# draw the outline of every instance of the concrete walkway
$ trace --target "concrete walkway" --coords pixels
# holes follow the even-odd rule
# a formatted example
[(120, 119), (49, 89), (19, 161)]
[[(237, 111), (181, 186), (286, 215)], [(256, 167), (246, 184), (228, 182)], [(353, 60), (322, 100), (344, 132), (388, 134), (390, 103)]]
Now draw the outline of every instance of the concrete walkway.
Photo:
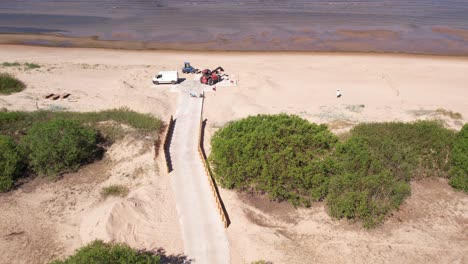
[(202, 99), (189, 97), (189, 92), (183, 89), (179, 97), (178, 108), (174, 118), (176, 119), (175, 128), (170, 149), (170, 154), (172, 158), (173, 170), (170, 174), (172, 186), (174, 190), (179, 218), (182, 229), (185, 253), (194, 263), (207, 264), (220, 264), (229, 263), (229, 250), (227, 237), (221, 220), (217, 210), (216, 206), (202, 162), (198, 153), (198, 141), (201, 109), (202, 105)]

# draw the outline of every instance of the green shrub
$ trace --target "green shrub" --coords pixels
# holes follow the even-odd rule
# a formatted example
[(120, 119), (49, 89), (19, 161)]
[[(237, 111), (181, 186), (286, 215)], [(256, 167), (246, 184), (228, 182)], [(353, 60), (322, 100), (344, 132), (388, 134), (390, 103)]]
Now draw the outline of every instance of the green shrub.
[(22, 65), (18, 62), (3, 62), (2, 65), (4, 67), (17, 67)]
[(103, 188), (101, 192), (101, 195), (105, 197), (112, 196), (119, 196), (124, 197), (128, 194), (129, 190), (128, 188), (122, 185), (111, 185)]
[(11, 138), (6, 136), (0, 135), (0, 192), (4, 192), (11, 188), (15, 180), (19, 175), (23, 167), (22, 160), (20, 155), (14, 142)]
[(22, 64), (18, 62), (3, 62), (2, 65), (4, 67), (18, 67), (22, 65), (24, 65), (24, 70), (28, 70), (40, 68), (41, 66), (39, 64), (33, 63), (27, 63), (27, 62)]
[(393, 209), (398, 208), (401, 203), (410, 193), (410, 185), (406, 182), (396, 179), (389, 171), (373, 175), (353, 173), (348, 173), (332, 177), (330, 183), (329, 192), (326, 199), (326, 203), (332, 216), (339, 218), (358, 219), (363, 221), (364, 227), (370, 228), (382, 222), (386, 214)]
[(7, 95), (15, 93), (20, 92), (25, 89), (25, 84), (21, 81), (16, 78), (12, 75), (7, 73), (0, 73), (0, 94)]
[(56, 175), (62, 173), (76, 170), (82, 164), (86, 163), (95, 159), (98, 150), (97, 145), (97, 133), (93, 129), (82, 126), (79, 122), (71, 120), (56, 119), (54, 120), (43, 122), (33, 124), (28, 130), (27, 134), (21, 141), (21, 145), (32, 169), (37, 173), (43, 175)]
[(51, 262), (51, 264), (122, 264), (160, 264), (160, 257), (149, 252), (137, 251), (124, 244), (110, 244), (97, 240), (77, 250), (74, 255), (62, 260)]
[(447, 177), (450, 166), (448, 159), (450, 152), (450, 148), (455, 138), (455, 133), (445, 128), (438, 123), (425, 121), (412, 123), (374, 123), (360, 124), (351, 130), (347, 140), (339, 143), (334, 154), (335, 162), (339, 172), (332, 177), (327, 202), (331, 215), (340, 218), (361, 219), (365, 227), (372, 227), (380, 223), (388, 212), (397, 208), (410, 192), (409, 182), (412, 178), (437, 176)]
[(5, 67), (17, 67), (21, 66), (21, 63), (14, 61), (16, 62), (6, 62), (2, 63), (2, 66)]
[(449, 182), (451, 186), (457, 189), (462, 190), (468, 193), (468, 124), (465, 124), (461, 131), (458, 134), (451, 151), (451, 163), (452, 167), (450, 172), (451, 178)]
[(340, 142), (325, 127), (310, 123), (296, 116), (282, 115), (260, 115), (233, 122), (216, 132), (211, 141), (212, 151), (210, 157), (215, 177), (222, 186), (230, 189), (247, 190), (268, 194), (274, 200), (288, 200), (295, 205), (309, 205), (311, 201), (325, 199), (331, 215), (338, 218), (361, 220), (366, 228), (374, 227), (379, 224), (389, 212), (397, 208), (410, 193), (410, 180), (423, 177), (451, 177), (450, 184), (458, 189), (467, 190), (468, 180), (468, 126), (464, 127), (457, 137), (455, 132), (445, 128), (440, 123), (431, 121), (421, 121), (413, 123), (372, 123), (360, 124), (351, 130), (347, 137)]
[(309, 205), (312, 200), (320, 200), (324, 198), (327, 192), (329, 177), (335, 169), (333, 160), (329, 156), (337, 138), (329, 132), (326, 126), (313, 124), (296, 116), (289, 116), (285, 114), (278, 115), (261, 115), (253, 116), (231, 123), (222, 129), (216, 132), (212, 139), (212, 148), (210, 159), (212, 163), (215, 176), (222, 186), (230, 189), (249, 190), (268, 194), (274, 200), (288, 200), (295, 205)]
[(464, 192), (468, 193), (468, 173), (465, 171), (455, 170), (452, 174), (451, 178), (449, 181), (449, 183), (453, 188), (464, 191)]
[[(20, 163), (22, 170), (28, 162), (32, 170), (40, 174), (53, 175), (74, 170), (81, 164), (90, 161), (95, 158), (97, 154), (101, 154), (100, 149), (96, 148), (97, 138), (97, 132), (87, 127), (92, 127), (99, 132), (99, 140), (102, 144), (103, 135), (106, 143), (111, 143), (131, 133), (140, 136), (152, 136), (155, 140), (162, 129), (162, 121), (148, 114), (141, 114), (125, 108), (106, 111), (85, 113), (71, 112), (38, 111), (32, 112), (10, 112), (0, 109), (0, 134), (9, 136), (20, 143), (20, 148), (24, 154), (25, 161)], [(63, 130), (58, 128), (57, 124), (73, 122), (71, 126), (66, 125)], [(11, 176), (5, 181), (4, 186), (11, 186)], [(131, 129), (124, 128), (121, 124), (128, 125)], [(67, 132), (69, 130), (75, 131), (73, 133)], [(50, 123), (45, 126), (41, 123)], [(30, 148), (36, 149), (33, 153)], [(36, 137), (31, 132), (38, 134)], [(71, 144), (71, 148), (65, 146)], [(62, 137), (62, 133), (67, 135)]]
[[(146, 133), (157, 133), (161, 132), (162, 124), (161, 120), (148, 114), (141, 114), (130, 110), (126, 108), (115, 109), (97, 112), (80, 113), (76, 112), (60, 112), (46, 111), (24, 112), (0, 112), (0, 133), (7, 134), (16, 137), (20, 134), (25, 133), (28, 128), (34, 123), (47, 121), (55, 119), (69, 119), (78, 121), (82, 124), (90, 125), (103, 133), (110, 141), (114, 141), (120, 138), (127, 133), (118, 124), (125, 124), (135, 129), (137, 133), (143, 134)], [(115, 121), (117, 125), (108, 124), (106, 125), (100, 124), (106, 121)]]
[(445, 128), (439, 123), (430, 121), (421, 121), (413, 123), (399, 123), (395, 122), (385, 123), (373, 123), (359, 124), (350, 131), (350, 138), (359, 138), (360, 142), (366, 142), (367, 147), (372, 155), (373, 162), (380, 161), (380, 165), (389, 170), (397, 179), (408, 180), (417, 177), (447, 177), (450, 166), (448, 158), (450, 153), (450, 147), (453, 143), (455, 139), (456, 133), (450, 130)]
[(25, 69), (27, 70), (36, 69), (42, 67), (38, 64), (34, 63), (24, 63)]

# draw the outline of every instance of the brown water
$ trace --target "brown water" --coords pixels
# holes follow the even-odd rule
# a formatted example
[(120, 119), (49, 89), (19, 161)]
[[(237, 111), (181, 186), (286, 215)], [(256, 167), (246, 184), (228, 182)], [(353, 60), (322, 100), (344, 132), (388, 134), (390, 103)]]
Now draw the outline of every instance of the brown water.
[[(468, 55), (468, 0), (396, 0), (328, 1), (284, 0), (207, 0), (191, 1), (169, 0), (3, 0), (0, 3), (0, 33), (51, 34), (72, 37), (92, 37), (99, 40), (117, 40), (133, 42), (160, 43), (169, 48), (173, 45), (178, 48), (213, 50), (276, 50), (321, 51), (366, 51), (464, 55)], [(50, 45), (73, 45), (73, 41), (64, 43), (55, 42)], [(45, 44), (40, 42), (28, 41), (34, 44)]]

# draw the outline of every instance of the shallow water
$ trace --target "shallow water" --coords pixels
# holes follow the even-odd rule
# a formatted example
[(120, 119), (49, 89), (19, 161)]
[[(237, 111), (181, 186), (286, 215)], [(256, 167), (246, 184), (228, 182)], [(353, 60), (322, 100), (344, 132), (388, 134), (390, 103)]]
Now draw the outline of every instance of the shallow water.
[(109, 0), (105, 1), (87, 0), (1, 0), (0, 5), (0, 33), (51, 34), (78, 37), (92, 37), (102, 40), (119, 40), (141, 42), (174, 43), (183, 43), (189, 48), (197, 43), (199, 49), (226, 50), (299, 50), (322, 51), (368, 51), (468, 55), (468, 0), (390, 0), (378, 1), (372, 0), (350, 1), (262, 0), (210, 0), (192, 1), (170, 0)]

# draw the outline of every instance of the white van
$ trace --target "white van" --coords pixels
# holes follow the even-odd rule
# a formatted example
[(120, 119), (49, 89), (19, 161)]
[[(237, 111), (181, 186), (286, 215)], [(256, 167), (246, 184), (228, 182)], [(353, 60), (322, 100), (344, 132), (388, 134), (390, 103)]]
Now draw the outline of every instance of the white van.
[(157, 75), (153, 77), (153, 82), (156, 86), (157, 85), (165, 83), (176, 84), (178, 83), (178, 72), (176, 71), (161, 71)]

